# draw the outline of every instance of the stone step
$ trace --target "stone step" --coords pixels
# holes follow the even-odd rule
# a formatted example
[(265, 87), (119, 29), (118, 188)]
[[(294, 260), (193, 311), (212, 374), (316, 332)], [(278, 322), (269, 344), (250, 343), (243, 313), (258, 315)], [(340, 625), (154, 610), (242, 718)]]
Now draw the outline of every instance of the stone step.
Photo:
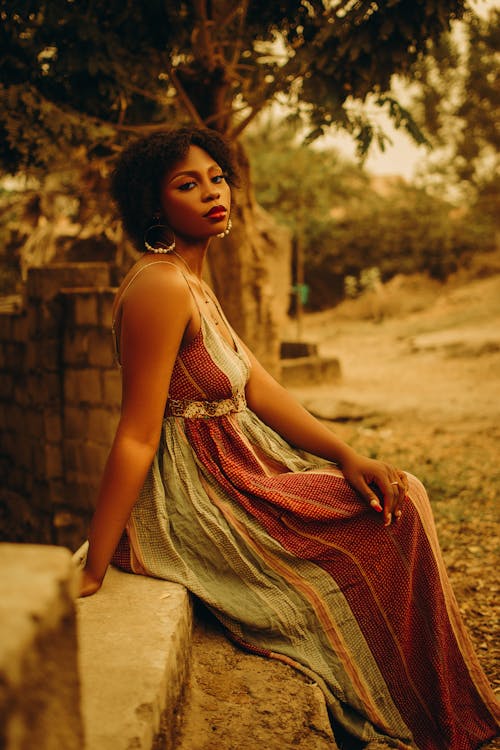
[(162, 747), (173, 750), (172, 738), (176, 711), (189, 668), (192, 631), (192, 615), (191, 598), (184, 587), (167, 581), (129, 574), (110, 567), (99, 591), (93, 596), (77, 600), (82, 708), (87, 750), (151, 750), (161, 736)]
[[(193, 638), (191, 668), (179, 718), (178, 734), (175, 740), (175, 750), (254, 750), (259, 747), (268, 750), (333, 750), (337, 748), (330, 724), (323, 694), (316, 683), (286, 664), (245, 652), (235, 646), (227, 639), (214, 619), (203, 609), (201, 617), (197, 616)], [(157, 750), (164, 750), (169, 746), (161, 744)]]
[(83, 743), (83, 729), (80, 711), (80, 694), (77, 663), (77, 644), (74, 599), (78, 583), (76, 572), (69, 551), (60, 547), (25, 544), (12, 544), (2, 543), (0, 547), (0, 746), (3, 750), (19, 750), (23, 748), (35, 748), (39, 750), (81, 750)]
[(281, 372), (280, 381), (285, 387), (292, 387), (315, 384), (321, 384), (338, 380), (341, 376), (341, 370), (340, 361), (336, 358), (329, 358), (318, 356), (306, 356), (286, 359), (280, 361)]

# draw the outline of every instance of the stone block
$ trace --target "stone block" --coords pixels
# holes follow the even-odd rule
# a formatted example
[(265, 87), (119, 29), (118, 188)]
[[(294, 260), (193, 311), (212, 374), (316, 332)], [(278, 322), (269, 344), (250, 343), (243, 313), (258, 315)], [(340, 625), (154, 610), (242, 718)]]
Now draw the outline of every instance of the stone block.
[(22, 315), (14, 316), (12, 319), (12, 336), (13, 340), (19, 342), (23, 342), (27, 341), (28, 337), (28, 317), (25, 311)]
[(30, 474), (33, 467), (33, 444), (31, 440), (27, 439), (24, 439), (17, 442), (15, 453), (16, 453), (16, 463), (23, 469), (27, 475)]
[(41, 510), (44, 514), (48, 513), (52, 503), (52, 499), (50, 495), (50, 490), (48, 481), (43, 477), (38, 476), (34, 474), (33, 490), (30, 504), (39, 516)]
[(36, 370), (38, 367), (38, 350), (39, 346), (38, 343), (33, 340), (29, 340), (26, 344), (25, 353), (25, 358), (24, 363), (26, 372)]
[[(50, 527), (50, 516), (33, 507), (31, 497), (22, 492), (17, 492), (7, 488), (6, 482), (2, 482), (0, 489), (0, 504), (2, 508), (2, 541), (33, 543), (53, 543)], [(26, 497), (30, 497), (29, 502)]]
[(53, 373), (40, 371), (36, 371), (29, 374), (26, 379), (27, 396), (30, 404), (36, 407), (43, 408), (50, 404), (55, 405), (59, 403), (61, 398), (61, 379), (59, 373)]
[(63, 476), (62, 452), (59, 445), (49, 444), (44, 445), (45, 461), (45, 477), (48, 479), (55, 479)]
[(97, 326), (99, 321), (98, 310), (98, 299), (97, 294), (93, 291), (85, 292), (81, 291), (75, 296), (74, 303), (74, 308), (75, 324), (85, 326)]
[(16, 378), (14, 388), (13, 401), (25, 410), (31, 407), (33, 403), (33, 399), (31, 394), (27, 385), (27, 379), (23, 373)]
[(14, 316), (8, 313), (0, 312), (0, 340), (4, 341), (8, 341), (12, 340), (12, 330), (13, 320)]
[(1, 453), (10, 457), (15, 445), (15, 437), (12, 432), (8, 431), (6, 427), (2, 427), (4, 428), (0, 431), (0, 453)]
[(88, 425), (87, 436), (92, 440), (105, 445), (110, 446), (114, 438), (115, 433), (119, 418), (119, 414), (115, 411), (112, 411), (101, 408), (93, 408), (89, 410), (88, 418), (89, 420)]
[(28, 338), (35, 340), (40, 336), (42, 328), (41, 309), (41, 304), (36, 300), (30, 300), (26, 314), (27, 320)]
[(55, 263), (41, 268), (31, 268), (28, 272), (26, 290), (28, 299), (50, 299), (56, 296), (60, 291), (74, 288), (87, 287), (109, 286), (109, 266), (105, 263)]
[(122, 391), (122, 383), (120, 370), (116, 368), (107, 370), (102, 373), (103, 385), (103, 401), (107, 406), (116, 408), (120, 407)]
[(4, 408), (5, 412), (5, 420), (2, 426), (7, 429), (15, 433), (19, 432), (22, 428), (26, 431), (26, 414), (24, 410), (15, 403), (15, 401), (10, 401), (6, 403)]
[(31, 410), (26, 413), (24, 422), (26, 433), (29, 437), (38, 439), (40, 445), (43, 445), (44, 431), (44, 421), (42, 412)]
[(72, 481), (72, 477), (76, 477), (79, 469), (78, 462), (78, 455), (81, 443), (84, 436), (79, 436), (75, 439), (69, 439), (67, 436), (63, 443), (63, 455), (66, 474), (66, 478), (68, 481)]
[(24, 347), (22, 343), (12, 341), (4, 343), (5, 368), (15, 372), (22, 371), (24, 362)]
[(73, 440), (65, 440), (63, 447), (64, 455), (64, 462), (67, 478), (71, 478), (68, 472), (72, 471), (72, 476), (78, 481), (82, 481), (85, 483), (99, 483), (104, 465), (107, 459), (109, 451), (109, 446), (86, 440)]
[(47, 478), (46, 475), (46, 464), (45, 447), (42, 441), (33, 443), (33, 472), (36, 483), (45, 483)]
[(112, 309), (117, 289), (111, 289), (101, 290), (99, 297), (99, 322), (101, 327), (110, 331), (112, 323)]
[(43, 418), (44, 424), (44, 432), (46, 440), (51, 443), (59, 443), (62, 438), (62, 431), (61, 418), (58, 411), (52, 412), (44, 412)]
[(10, 400), (12, 397), (14, 389), (14, 383), (15, 379), (12, 374), (8, 373), (4, 371), (5, 372), (0, 372), (0, 400)]
[(77, 404), (84, 403), (99, 404), (101, 401), (101, 380), (99, 370), (95, 369), (69, 369), (65, 371), (64, 386), (64, 391), (66, 400), (68, 404)]
[(109, 329), (104, 329), (100, 328), (91, 331), (89, 335), (88, 360), (90, 365), (105, 368), (111, 368), (114, 364), (114, 351), (111, 333)]
[(49, 479), (49, 487), (50, 495), (52, 499), (54, 506), (63, 505), (68, 502), (68, 496), (66, 487), (64, 479), (60, 478), (53, 479)]
[[(35, 481), (30, 466), (28, 470), (22, 470), (22, 479), (21, 490), (23, 494), (27, 497), (31, 497), (33, 492), (34, 486)], [(24, 542), (24, 536), (23, 539)]]
[(0, 670), (0, 746), (6, 750), (23, 750), (29, 748), (40, 750), (80, 750), (84, 745), (84, 734), (80, 708), (75, 611), (74, 601), (78, 579), (76, 569), (67, 550), (51, 546), (0, 544), (0, 551)]
[(58, 372), (60, 369), (60, 346), (59, 339), (45, 339), (40, 349), (40, 356), (39, 360), (41, 368), (45, 371), (50, 372)]
[(82, 514), (82, 512), (76, 514), (73, 510), (58, 510), (55, 514), (53, 520), (54, 531), (57, 543), (70, 549), (75, 550), (79, 548), (86, 537), (89, 520), (89, 513)]
[(97, 498), (98, 488), (96, 484), (89, 483), (76, 471), (66, 470), (66, 497), (71, 500), (71, 511), (80, 511), (90, 513), (95, 507)]
[(286, 387), (292, 387), (304, 385), (319, 384), (330, 382), (334, 382), (341, 377), (340, 361), (336, 358), (324, 358), (319, 357), (304, 357), (293, 359), (281, 360), (281, 373), (280, 382)]
[(87, 330), (73, 329), (69, 329), (65, 331), (63, 351), (63, 360), (64, 364), (73, 366), (76, 365), (82, 367), (89, 365), (88, 357), (89, 345), (89, 333)]
[[(36, 338), (58, 338), (60, 322), (62, 316), (60, 304), (42, 302), (36, 305), (36, 313), (37, 317), (36, 326)], [(33, 321), (28, 322), (30, 337), (32, 334)]]
[(17, 463), (12, 463), (9, 472), (9, 478), (8, 476), (9, 485), (13, 490), (21, 493), (24, 491), (25, 483), (25, 479), (26, 471), (20, 467)]
[(88, 481), (94, 481), (98, 482), (100, 478), (109, 453), (109, 447), (95, 442), (88, 441), (82, 443), (78, 452), (78, 470), (86, 477)]
[[(154, 746), (154, 740), (162, 725), (167, 727), (167, 735), (172, 733), (175, 714), (187, 675), (191, 650), (192, 616), (190, 596), (184, 588), (174, 583), (142, 576), (125, 574), (110, 567), (104, 579), (102, 588), (95, 596), (79, 600), (77, 604), (79, 625), (84, 720), (86, 732), (87, 750), (148, 750)], [(171, 746), (162, 742), (161, 747)]]
[(88, 413), (86, 407), (79, 407), (66, 405), (64, 409), (64, 434), (66, 439), (76, 438), (80, 439), (84, 439), (87, 434), (88, 426)]
[(280, 359), (295, 359), (299, 357), (317, 356), (318, 352), (318, 348), (316, 343), (296, 341), (283, 341), (280, 345)]
[(29, 301), (26, 313), (27, 319), (28, 338), (37, 341), (41, 338), (47, 336), (53, 338), (57, 338), (59, 331), (59, 324), (62, 316), (61, 305), (48, 305), (39, 300), (32, 300)]

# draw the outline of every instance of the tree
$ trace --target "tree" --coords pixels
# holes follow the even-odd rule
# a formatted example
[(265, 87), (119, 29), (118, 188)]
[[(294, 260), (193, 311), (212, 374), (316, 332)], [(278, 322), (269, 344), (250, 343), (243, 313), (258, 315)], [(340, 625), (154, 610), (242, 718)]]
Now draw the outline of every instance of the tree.
[[(490, 236), (479, 223), (471, 221), (463, 207), (459, 210), (450, 202), (419, 186), (406, 184), (404, 180), (396, 177), (374, 178), (359, 165), (343, 158), (334, 150), (313, 148), (295, 139), (286, 124), (270, 120), (265, 126), (248, 133), (245, 142), (252, 159), (254, 187), (258, 201), (281, 223), (285, 224), (300, 241), (304, 266), (303, 279), (311, 289), (307, 305), (311, 311), (330, 307), (344, 298), (346, 278), (350, 278), (353, 288), (362, 289), (370, 279), (369, 270), (376, 269), (377, 278), (385, 282), (397, 274), (425, 273), (441, 281), (471, 258), (474, 253), (490, 250)], [(289, 144), (285, 151), (282, 147), (283, 140)]]
[[(377, 105), (387, 108), (397, 123), (419, 137), (410, 116), (388, 93), (393, 72), (406, 72), (424, 50), (428, 39), (437, 39), (453, 19), (462, 15), (466, 0), (394, 0), (378, 4), (370, 0), (282, 0), (275, 2), (220, 0), (151, 0), (147, 2), (114, 0), (0, 0), (3, 100), (7, 105), (0, 114), (0, 161), (8, 171), (51, 168), (83, 143), (86, 159), (106, 163), (128, 137), (187, 120), (212, 127), (236, 139), (271, 101), (291, 101), (310, 124), (309, 139), (313, 139), (333, 125), (345, 128), (356, 136), (365, 149), (373, 137), (384, 140), (357, 104), (374, 92)], [(255, 203), (248, 178), (248, 189), (239, 195), (234, 234), (212, 256), (212, 278), (234, 324), (264, 358), (273, 360), (277, 350), (277, 328), (273, 316), (266, 262), (269, 227), (254, 225)], [(241, 151), (242, 170), (248, 174), (248, 165)]]
[(412, 108), (414, 116), (426, 133), (435, 150), (429, 162), (422, 172), (422, 178), (441, 195), (445, 186), (454, 188), (455, 197), (478, 208), (475, 219), (481, 221), (481, 215), (495, 222), (500, 208), (498, 198), (500, 185), (498, 175), (500, 140), (498, 125), (500, 117), (500, 91), (498, 65), (498, 52), (500, 41), (500, 9), (493, 9), (485, 19), (469, 13), (459, 25), (436, 41), (429, 43), (429, 54), (419, 62), (415, 69), (415, 77), (419, 84)]

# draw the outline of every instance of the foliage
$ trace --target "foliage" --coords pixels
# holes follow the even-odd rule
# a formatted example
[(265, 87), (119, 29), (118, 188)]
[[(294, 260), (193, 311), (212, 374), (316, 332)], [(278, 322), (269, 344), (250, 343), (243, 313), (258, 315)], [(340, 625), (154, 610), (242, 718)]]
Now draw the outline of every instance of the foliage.
[(464, 10), (465, 0), (394, 0), (380, 5), (367, 0), (283, 0), (278, 3), (262, 3), (250, 0), (195, 0), (167, 1), (76, 0), (0, 0), (0, 43), (3, 53), (1, 69), (3, 107), (0, 113), (0, 163), (6, 171), (47, 167), (83, 143), (92, 159), (113, 154), (125, 137), (184, 120), (207, 124), (236, 138), (271, 101), (282, 98), (296, 103), (298, 113), (306, 115), (311, 125), (311, 140), (335, 123), (358, 136), (362, 148), (366, 148), (374, 135), (383, 140), (365, 113), (352, 105), (375, 91), (377, 105), (387, 108), (397, 123), (419, 137), (411, 116), (388, 95), (392, 73), (407, 71), (423, 52), (429, 39), (437, 39)]
[(362, 168), (341, 158), (335, 151), (320, 151), (303, 144), (290, 142), (290, 133), (272, 124), (268, 130), (256, 132), (246, 140), (253, 163), (253, 180), (258, 201), (280, 221), (290, 227), (295, 234), (300, 236), (304, 254), (305, 280), (311, 289), (308, 308), (314, 310), (331, 306), (341, 300), (346, 292), (346, 276), (349, 290), (354, 294), (374, 283), (373, 268), (384, 282), (399, 273), (425, 272), (437, 279), (444, 279), (474, 252), (492, 249), (493, 238), (483, 225), (471, 220), (468, 209), (457, 210), (451, 204), (421, 188), (405, 184), (402, 179), (387, 178), (379, 187)]
[(488, 216), (495, 221), (500, 209), (498, 169), (499, 165), (500, 135), (498, 128), (500, 117), (500, 85), (498, 67), (498, 51), (500, 43), (500, 9), (493, 9), (486, 20), (470, 14), (454, 33), (445, 34), (439, 41), (429, 42), (429, 54), (420, 60), (414, 72), (420, 84), (411, 110), (436, 149), (421, 178), (438, 193), (451, 184), (459, 197), (477, 205), (477, 218)]

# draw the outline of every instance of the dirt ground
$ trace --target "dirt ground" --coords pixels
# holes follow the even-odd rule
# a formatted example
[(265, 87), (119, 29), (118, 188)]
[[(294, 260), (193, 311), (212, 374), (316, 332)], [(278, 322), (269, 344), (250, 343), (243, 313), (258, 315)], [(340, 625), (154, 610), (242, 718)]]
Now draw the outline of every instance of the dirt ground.
[(304, 317), (304, 339), (318, 343), (320, 355), (339, 357), (343, 378), (335, 384), (295, 389), (295, 393), (317, 416), (329, 418), (334, 431), (362, 453), (389, 461), (419, 476), (428, 488), (451, 581), (483, 666), (497, 692), (500, 688), (498, 669), (498, 569), (500, 473), (500, 274), (488, 278), (454, 282), (443, 286), (419, 278), (399, 279), (362, 299), (347, 302), (333, 310)]

